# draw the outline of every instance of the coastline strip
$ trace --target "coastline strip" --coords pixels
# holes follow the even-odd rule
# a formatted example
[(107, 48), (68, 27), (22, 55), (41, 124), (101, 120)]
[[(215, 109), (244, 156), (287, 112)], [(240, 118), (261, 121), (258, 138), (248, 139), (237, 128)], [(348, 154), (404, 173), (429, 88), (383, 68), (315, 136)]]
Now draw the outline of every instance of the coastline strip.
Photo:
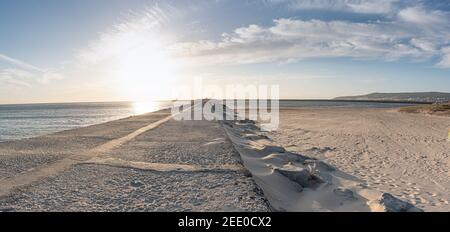
[(125, 143), (144, 133), (157, 127), (174, 117), (174, 115), (169, 114), (169, 116), (141, 128), (125, 136), (117, 139), (112, 140), (90, 150), (88, 150), (84, 155), (73, 155), (62, 159), (50, 164), (44, 165), (10, 178), (4, 179), (0, 181), (0, 198), (9, 195), (13, 190), (30, 184), (43, 178), (55, 175), (73, 166), (74, 165), (100, 155)]

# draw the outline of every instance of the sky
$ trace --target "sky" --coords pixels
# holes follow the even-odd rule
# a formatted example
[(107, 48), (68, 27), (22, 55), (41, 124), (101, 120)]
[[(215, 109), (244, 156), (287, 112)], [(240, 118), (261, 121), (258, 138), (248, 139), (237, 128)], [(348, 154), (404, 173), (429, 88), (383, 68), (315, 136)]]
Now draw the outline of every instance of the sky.
[(431, 91), (450, 92), (450, 1), (432, 0), (224, 0), (207, 1), (191, 0), (176, 1), (125, 0), (1, 0), (0, 5), (0, 104), (53, 102), (133, 101), (170, 99), (179, 85), (189, 85), (195, 79), (201, 79), (205, 85), (226, 86), (240, 84), (279, 85), (280, 98), (321, 99), (378, 92), (408, 92)]

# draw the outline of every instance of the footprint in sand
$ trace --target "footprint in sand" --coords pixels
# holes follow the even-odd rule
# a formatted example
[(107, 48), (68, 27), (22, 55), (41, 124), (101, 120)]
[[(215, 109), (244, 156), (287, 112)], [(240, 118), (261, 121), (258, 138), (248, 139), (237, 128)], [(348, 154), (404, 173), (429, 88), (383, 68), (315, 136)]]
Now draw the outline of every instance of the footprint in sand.
[(428, 204), (429, 202), (425, 199), (421, 197), (417, 197), (419, 198), (416, 198), (416, 200), (423, 204)]
[(443, 199), (438, 200), (446, 205), (450, 204), (449, 203), (449, 202), (450, 201)]
[(437, 202), (430, 203), (432, 204), (430, 205), (434, 206), (438, 207), (443, 205), (442, 204)]
[(381, 181), (382, 180), (376, 179), (373, 181), (375, 182), (373, 183), (378, 185), (382, 184)]
[(434, 197), (438, 196), (437, 195), (437, 193), (431, 192), (427, 192), (428, 194)]
[(407, 181), (400, 179), (400, 181), (399, 179), (400, 183), (405, 184), (407, 183)]
[(393, 184), (388, 185), (392, 188), (395, 188), (393, 189), (400, 187), (398, 186), (399, 185)]

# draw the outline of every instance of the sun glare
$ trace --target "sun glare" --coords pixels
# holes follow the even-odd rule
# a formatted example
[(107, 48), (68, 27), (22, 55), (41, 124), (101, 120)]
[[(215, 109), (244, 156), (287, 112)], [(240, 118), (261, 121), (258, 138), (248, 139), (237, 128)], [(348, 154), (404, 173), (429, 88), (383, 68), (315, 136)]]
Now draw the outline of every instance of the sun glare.
[(153, 101), (147, 101), (143, 102), (134, 102), (133, 105), (133, 109), (135, 114), (142, 114), (146, 113), (153, 112), (159, 109), (160, 105), (157, 102)]
[(165, 50), (163, 44), (155, 37), (151, 40), (145, 40), (138, 46), (133, 47), (133, 49), (125, 51), (120, 55), (117, 70), (119, 85), (118, 87), (120, 92), (129, 99), (134, 101), (145, 102), (166, 99), (170, 97), (171, 90), (170, 86), (176, 77), (176, 64), (174, 60), (170, 58), (169, 54)]

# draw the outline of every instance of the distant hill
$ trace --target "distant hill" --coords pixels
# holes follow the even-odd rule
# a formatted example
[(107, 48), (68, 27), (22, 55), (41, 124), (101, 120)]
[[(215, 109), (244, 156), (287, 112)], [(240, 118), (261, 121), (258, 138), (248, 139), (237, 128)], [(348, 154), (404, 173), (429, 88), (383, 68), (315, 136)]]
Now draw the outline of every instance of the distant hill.
[(423, 102), (450, 102), (450, 93), (438, 92), (412, 92), (408, 93), (373, 93), (365, 95), (353, 96), (345, 96), (334, 98), (336, 100), (360, 100), (383, 101), (400, 101)]

